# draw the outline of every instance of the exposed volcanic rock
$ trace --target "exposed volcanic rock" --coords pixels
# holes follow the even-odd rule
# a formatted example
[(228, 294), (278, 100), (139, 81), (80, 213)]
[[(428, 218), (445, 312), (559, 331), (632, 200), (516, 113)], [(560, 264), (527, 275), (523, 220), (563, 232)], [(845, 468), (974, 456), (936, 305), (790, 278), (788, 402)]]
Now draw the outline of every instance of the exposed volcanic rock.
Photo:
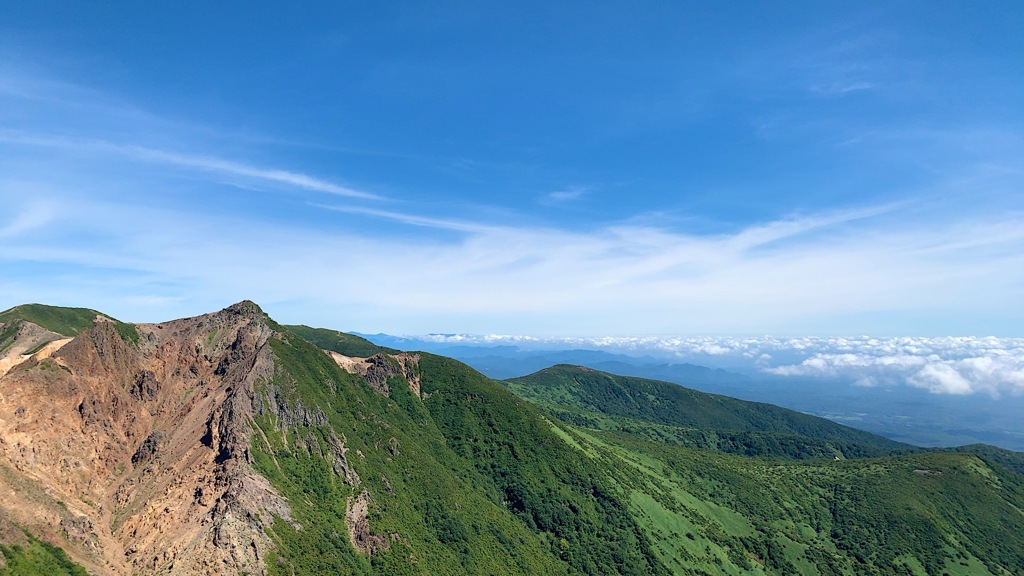
[(263, 574), (263, 557), (272, 544), (263, 532), (273, 515), (289, 518), (289, 508), (264, 478), (254, 472), (249, 452), (256, 385), (272, 380), (275, 362), (268, 340), (274, 334), (261, 310), (249, 301), (212, 314), (155, 325), (137, 325), (138, 342), (125, 341), (114, 322), (102, 318), (58, 350), (24, 359), (0, 379), (0, 507), (14, 522), (66, 548), (73, 558), (97, 574)]
[(421, 380), (419, 370), (420, 355), (411, 353), (402, 352), (392, 356), (399, 364), (403, 376), (408, 383), (410, 389), (417, 397), (421, 396)]
[(369, 507), (374, 501), (368, 491), (364, 490), (358, 495), (347, 498), (346, 505), (345, 521), (348, 528), (349, 539), (355, 549), (363, 554), (369, 555), (390, 549), (391, 541), (397, 539), (398, 535), (394, 534), (390, 537), (372, 532), (369, 522)]
[(367, 367), (365, 377), (367, 382), (375, 391), (386, 396), (390, 396), (390, 390), (388, 382), (389, 378), (403, 374), (394, 360), (383, 354), (376, 354), (366, 359)]
[(405, 380), (409, 388), (415, 395), (420, 396), (419, 355), (404, 352), (395, 354), (386, 354), (378, 353), (366, 358), (346, 356), (333, 351), (325, 351), (340, 367), (350, 373), (362, 375), (370, 387), (377, 392), (386, 396), (390, 396), (390, 389), (389, 380), (394, 377), (400, 377)]

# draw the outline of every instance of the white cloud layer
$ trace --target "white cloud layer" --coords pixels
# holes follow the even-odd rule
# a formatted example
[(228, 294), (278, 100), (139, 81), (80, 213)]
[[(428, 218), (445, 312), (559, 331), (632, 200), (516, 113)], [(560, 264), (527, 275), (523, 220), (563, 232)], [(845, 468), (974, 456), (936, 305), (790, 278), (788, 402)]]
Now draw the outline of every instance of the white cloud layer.
[(910, 338), (878, 339), (863, 338), (859, 339), (823, 340), (818, 344), (821, 350), (798, 364), (771, 367), (764, 370), (769, 373), (786, 376), (835, 376), (851, 379), (864, 386), (889, 386), (903, 383), (935, 393), (959, 395), (963, 394), (984, 393), (994, 396), (1008, 394), (1016, 396), (1024, 393), (1024, 340), (1001, 338)]
[(753, 369), (768, 374), (787, 377), (818, 377), (843, 380), (865, 386), (911, 386), (939, 394), (963, 395), (981, 393), (996, 397), (1003, 395), (1019, 396), (1024, 394), (1024, 339), (987, 337), (910, 337), (888, 338), (855, 337), (849, 338), (821, 337), (794, 338), (672, 337), (538, 338), (504, 335), (448, 335), (435, 334), (424, 337), (429, 341), (457, 345), (514, 345), (526, 348), (570, 348), (597, 349), (633, 355), (651, 355), (665, 360), (703, 363), (709, 365)]

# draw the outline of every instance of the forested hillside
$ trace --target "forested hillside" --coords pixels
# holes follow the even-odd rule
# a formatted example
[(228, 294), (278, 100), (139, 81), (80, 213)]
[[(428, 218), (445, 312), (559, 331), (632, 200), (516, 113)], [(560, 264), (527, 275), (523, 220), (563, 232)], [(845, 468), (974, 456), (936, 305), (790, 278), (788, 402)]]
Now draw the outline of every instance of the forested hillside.
[[(789, 410), (696, 392), (674, 385), (562, 365), (501, 384), (450, 358), (378, 347), (358, 337), (330, 330), (280, 326), (249, 301), (216, 313), (159, 324), (126, 325), (80, 309), (14, 309), (3, 314), (10, 370), (0, 378), (0, 484), (0, 511), (10, 526), (0, 536), (4, 573), (132, 574), (253, 573), (280, 575), (371, 574), (1024, 574), (1024, 486), (1019, 454), (977, 446), (935, 454)], [(106, 438), (98, 449), (89, 438)]]

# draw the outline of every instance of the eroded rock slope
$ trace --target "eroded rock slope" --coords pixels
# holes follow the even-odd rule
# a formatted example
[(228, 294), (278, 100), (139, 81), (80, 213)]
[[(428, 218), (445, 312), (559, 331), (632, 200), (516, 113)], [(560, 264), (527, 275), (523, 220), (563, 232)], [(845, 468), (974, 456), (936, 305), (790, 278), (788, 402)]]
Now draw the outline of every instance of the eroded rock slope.
[(289, 518), (289, 508), (266, 480), (253, 471), (250, 445), (255, 385), (273, 378), (274, 358), (267, 340), (274, 334), (257, 305), (245, 301), (213, 314), (159, 324), (136, 325), (134, 333), (99, 315), (92, 326), (70, 340), (23, 321), (4, 352), (6, 372), (0, 376), (0, 511), (33, 533), (61, 543), (73, 558), (95, 574), (263, 574), (263, 557), (272, 546), (264, 530), (274, 515)]

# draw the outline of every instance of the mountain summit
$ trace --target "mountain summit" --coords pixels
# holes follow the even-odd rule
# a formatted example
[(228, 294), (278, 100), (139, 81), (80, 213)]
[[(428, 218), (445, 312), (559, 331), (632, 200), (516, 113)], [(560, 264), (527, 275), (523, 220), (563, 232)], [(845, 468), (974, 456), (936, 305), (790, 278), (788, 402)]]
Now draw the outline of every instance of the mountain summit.
[(1024, 573), (1024, 538), (1016, 528), (1024, 521), (1024, 477), (1011, 470), (1021, 455), (980, 447), (973, 453), (931, 453), (783, 409), (695, 393), (674, 385), (617, 376), (565, 365), (502, 385), (449, 358), (376, 346), (356, 336), (326, 329), (280, 325), (247, 300), (211, 314), (156, 324), (128, 324), (89, 309), (25, 305), (0, 314), (0, 574), (281, 574), (659, 574)]
[[(243, 302), (213, 314), (160, 324), (124, 325), (98, 313), (74, 338), (54, 338), (60, 321), (36, 325), (38, 308), (15, 308), (7, 314), (4, 331), (13, 333), (5, 360), (12, 365), (2, 381), (3, 399), (0, 405), (0, 454), (22, 482), (9, 482), (16, 504), (7, 508), (10, 517), (35, 534), (64, 538), (77, 559), (92, 571), (113, 574), (170, 571), (198, 574), (224, 565), (251, 572), (260, 571), (264, 553), (272, 545), (264, 530), (276, 515), (288, 519), (289, 507), (263, 477), (253, 471), (249, 451), (255, 384), (273, 377), (274, 361), (267, 341), (274, 335), (265, 315), (253, 303)], [(64, 326), (82, 326), (79, 309), (47, 309), (47, 319), (67, 320)], [(39, 349), (29, 356), (29, 345)]]

